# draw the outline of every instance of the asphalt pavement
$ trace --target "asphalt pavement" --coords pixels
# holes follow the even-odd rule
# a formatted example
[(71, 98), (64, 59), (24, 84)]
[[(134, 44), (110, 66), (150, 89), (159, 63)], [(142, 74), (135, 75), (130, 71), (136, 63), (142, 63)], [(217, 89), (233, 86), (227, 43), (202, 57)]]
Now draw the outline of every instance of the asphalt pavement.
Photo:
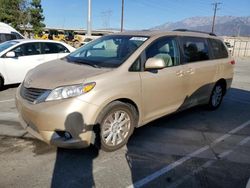
[(156, 120), (136, 130), (126, 146), (117, 151), (109, 153), (91, 148), (74, 150), (57, 148), (48, 145), (34, 138), (22, 129), (18, 121), (14, 98), (15, 91), (18, 85), (12, 85), (4, 88), (0, 93), (0, 188), (23, 187), (27, 188), (32, 187), (98, 187), (102, 188), (135, 187), (147, 187), (196, 188), (200, 187), (211, 188), (245, 188), (250, 176), (250, 58), (244, 58), (236, 60), (235, 74), (232, 86), (219, 109), (215, 111), (209, 111), (202, 107), (197, 107)]

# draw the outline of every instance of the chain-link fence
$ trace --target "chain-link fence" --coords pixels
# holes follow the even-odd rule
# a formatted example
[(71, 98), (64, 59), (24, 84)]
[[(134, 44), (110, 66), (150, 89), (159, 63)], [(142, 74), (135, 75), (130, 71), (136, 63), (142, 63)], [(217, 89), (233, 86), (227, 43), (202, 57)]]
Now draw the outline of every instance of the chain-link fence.
[(250, 37), (223, 37), (224, 41), (228, 46), (228, 48), (231, 54), (236, 57), (250, 57)]
[(234, 41), (233, 49), (232, 51), (232, 55), (236, 57), (250, 57), (250, 41)]

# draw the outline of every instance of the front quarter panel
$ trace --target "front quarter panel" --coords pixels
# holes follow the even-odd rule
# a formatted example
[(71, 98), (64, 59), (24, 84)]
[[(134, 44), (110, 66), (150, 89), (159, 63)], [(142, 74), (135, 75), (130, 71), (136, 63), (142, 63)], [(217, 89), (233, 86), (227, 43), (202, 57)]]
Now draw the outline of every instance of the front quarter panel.
[[(91, 103), (99, 107), (95, 114), (93, 114), (92, 118), (91, 123), (96, 123), (97, 118), (100, 113), (105, 107), (106, 106), (113, 101), (120, 99), (128, 99), (133, 101), (137, 106), (140, 115), (141, 109), (141, 84), (140, 77), (138, 72), (128, 72), (122, 73), (122, 71), (114, 70), (109, 73), (105, 73), (101, 75), (85, 81), (86, 83), (89, 82), (96, 82), (96, 85), (94, 89), (88, 93), (85, 94), (79, 97), (79, 99), (85, 102)], [(139, 122), (140, 124), (140, 119)]]

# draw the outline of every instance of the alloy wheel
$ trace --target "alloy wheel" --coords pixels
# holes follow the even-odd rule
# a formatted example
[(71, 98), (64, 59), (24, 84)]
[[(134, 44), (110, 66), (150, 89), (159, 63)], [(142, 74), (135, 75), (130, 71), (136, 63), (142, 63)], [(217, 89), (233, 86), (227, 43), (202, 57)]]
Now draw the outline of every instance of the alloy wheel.
[(129, 135), (130, 130), (131, 126), (131, 121), (130, 117), (127, 112), (121, 110), (113, 112), (107, 116), (103, 122), (102, 131), (101, 133), (102, 139), (105, 143), (106, 145), (111, 146), (116, 146), (123, 142), (125, 140), (126, 140)]
[(217, 85), (214, 90), (212, 96), (212, 101), (211, 101), (213, 106), (215, 107), (219, 105), (222, 99), (223, 94), (223, 90), (221, 86), (219, 85)]

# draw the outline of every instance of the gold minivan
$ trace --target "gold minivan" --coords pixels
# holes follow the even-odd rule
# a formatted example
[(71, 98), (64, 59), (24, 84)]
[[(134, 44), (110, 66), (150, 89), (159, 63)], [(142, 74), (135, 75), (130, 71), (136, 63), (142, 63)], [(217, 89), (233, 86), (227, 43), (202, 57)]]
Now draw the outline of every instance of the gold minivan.
[(231, 58), (223, 42), (213, 34), (184, 30), (170, 32), (148, 31), (118, 33), (102, 37), (89, 43), (62, 59), (40, 65), (28, 73), (24, 81), (19, 87), (16, 94), (16, 105), (20, 115), (20, 122), (27, 131), (36, 137), (48, 143), (59, 147), (74, 148), (86, 147), (99, 142), (102, 149), (109, 151), (115, 150), (126, 144), (134, 129), (156, 119), (171, 113), (186, 109), (196, 105), (205, 104), (213, 110), (219, 107), (227, 90), (231, 85), (235, 61)]

